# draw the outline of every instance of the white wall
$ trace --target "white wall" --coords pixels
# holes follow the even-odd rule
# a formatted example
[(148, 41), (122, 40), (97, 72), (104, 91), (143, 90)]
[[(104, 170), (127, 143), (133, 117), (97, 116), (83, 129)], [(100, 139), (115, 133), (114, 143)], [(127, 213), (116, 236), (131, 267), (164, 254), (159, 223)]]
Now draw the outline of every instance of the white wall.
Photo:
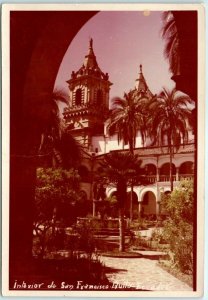
[[(92, 147), (94, 152), (97, 147), (99, 154), (107, 153), (114, 150), (120, 150), (124, 149), (126, 150), (128, 149), (128, 145), (123, 145), (123, 142), (118, 143), (118, 140), (117, 135), (111, 136), (112, 137), (102, 135), (98, 136), (93, 136), (92, 139)], [(139, 133), (136, 139), (136, 148), (143, 147), (142, 142), (142, 140), (140, 135)]]

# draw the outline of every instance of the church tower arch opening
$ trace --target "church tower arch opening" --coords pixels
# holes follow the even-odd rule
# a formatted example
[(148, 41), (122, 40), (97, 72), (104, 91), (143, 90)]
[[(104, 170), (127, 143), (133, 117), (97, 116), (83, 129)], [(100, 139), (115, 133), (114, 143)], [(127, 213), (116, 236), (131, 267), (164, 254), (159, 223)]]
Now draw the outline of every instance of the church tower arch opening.
[(82, 103), (82, 89), (80, 88), (79, 87), (76, 91), (75, 95), (75, 99), (74, 103), (76, 106), (80, 106)]

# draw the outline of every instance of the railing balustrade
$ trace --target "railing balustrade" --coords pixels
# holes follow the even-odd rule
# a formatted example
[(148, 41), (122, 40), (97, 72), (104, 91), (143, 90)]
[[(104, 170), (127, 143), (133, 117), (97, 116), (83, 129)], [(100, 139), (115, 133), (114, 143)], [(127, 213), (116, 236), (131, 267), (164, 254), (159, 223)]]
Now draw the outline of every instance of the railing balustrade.
[(186, 180), (192, 180), (194, 176), (194, 174), (180, 174), (179, 177), (180, 182), (181, 181), (185, 179)]
[[(159, 181), (162, 182), (169, 182), (170, 180), (170, 176), (168, 175), (160, 175), (159, 177)], [(176, 175), (174, 175), (172, 177), (174, 182), (175, 180), (176, 182)]]
[[(178, 175), (178, 180), (177, 180), (176, 180), (177, 178), (177, 177), (174, 173), (173, 177), (173, 181), (178, 181), (179, 180), (180, 181), (185, 180), (183, 179), (189, 180), (193, 179), (193, 174), (180, 174)], [(169, 182), (170, 180), (170, 176), (168, 175), (160, 175), (159, 178), (159, 182)], [(146, 179), (151, 183), (155, 183), (157, 180), (157, 179), (156, 175), (146, 175)]]
[(150, 183), (155, 183), (157, 178), (156, 175), (147, 175), (146, 178)]

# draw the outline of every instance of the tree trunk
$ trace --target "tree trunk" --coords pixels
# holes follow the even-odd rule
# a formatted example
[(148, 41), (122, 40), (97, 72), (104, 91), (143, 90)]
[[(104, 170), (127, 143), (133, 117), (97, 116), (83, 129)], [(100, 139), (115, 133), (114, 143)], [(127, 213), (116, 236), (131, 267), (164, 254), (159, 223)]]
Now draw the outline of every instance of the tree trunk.
[[(133, 219), (133, 191), (134, 185), (133, 187), (133, 182), (131, 182), (131, 186), (130, 199), (130, 221), (134, 220)], [(129, 143), (129, 149), (131, 154), (134, 155), (134, 150), (133, 143)]]
[(51, 221), (52, 225), (52, 236), (54, 237), (55, 236), (56, 226), (57, 212), (57, 207), (55, 206), (53, 210), (52, 223)]
[(133, 183), (131, 183), (131, 187), (130, 198), (130, 221), (134, 220), (133, 219)]
[(171, 190), (172, 193), (173, 189), (173, 173), (172, 175), (173, 171), (172, 168), (173, 170), (172, 165), (172, 154), (173, 156), (172, 151), (172, 144), (170, 147), (170, 178)]
[(120, 237), (119, 246), (119, 250), (120, 252), (124, 252), (125, 250), (125, 230), (124, 213), (124, 208), (122, 207), (120, 207), (119, 212), (119, 229)]

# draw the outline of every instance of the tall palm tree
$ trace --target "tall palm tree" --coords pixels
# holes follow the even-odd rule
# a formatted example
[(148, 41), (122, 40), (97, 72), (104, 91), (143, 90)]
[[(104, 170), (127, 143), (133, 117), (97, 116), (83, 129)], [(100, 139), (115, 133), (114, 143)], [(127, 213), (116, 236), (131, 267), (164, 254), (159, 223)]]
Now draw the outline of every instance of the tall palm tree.
[(143, 181), (136, 175), (141, 173), (139, 171), (140, 169), (141, 161), (139, 161), (137, 156), (127, 152), (124, 153), (115, 151), (105, 155), (104, 161), (100, 163), (103, 170), (101, 175), (108, 178), (109, 182), (115, 184), (117, 191), (117, 198), (119, 209), (119, 222), (120, 238), (119, 251), (125, 251), (125, 235), (124, 212), (124, 207), (127, 197), (127, 187), (130, 183), (131, 180), (135, 179)]
[(146, 136), (145, 118), (144, 103), (148, 100), (144, 97), (135, 96), (134, 91), (130, 91), (129, 93), (124, 93), (123, 99), (118, 97), (114, 98), (113, 101), (112, 111), (110, 116), (109, 121), (107, 128), (110, 135), (118, 134), (117, 135), (119, 143), (122, 140), (124, 144), (128, 144), (129, 146), (130, 153), (134, 154), (134, 150), (136, 142), (136, 138), (138, 131), (140, 131), (143, 144)]
[[(109, 123), (107, 127), (110, 135), (117, 134), (118, 142), (123, 141), (123, 144), (128, 144), (130, 153), (133, 155), (136, 142), (136, 137), (139, 130), (142, 138), (143, 145), (145, 140), (146, 134), (146, 123), (145, 118), (146, 114), (145, 109), (145, 104), (148, 98), (137, 96), (133, 90), (128, 93), (124, 93), (124, 99), (117, 97), (113, 99), (113, 108), (109, 119)], [(132, 221), (133, 213), (133, 183), (131, 186), (130, 212), (130, 218)]]
[(180, 45), (178, 33), (173, 14), (169, 11), (163, 13), (163, 19), (162, 36), (166, 43), (165, 46), (164, 53), (165, 57), (169, 60), (169, 68), (173, 75), (177, 75), (180, 71)]
[(172, 162), (174, 153), (174, 149), (177, 151), (180, 145), (188, 142), (188, 132), (189, 126), (191, 119), (191, 108), (192, 101), (189, 96), (183, 94), (175, 89), (169, 91), (163, 87), (163, 90), (156, 99), (156, 97), (151, 100), (148, 106), (149, 112), (149, 121), (148, 121), (150, 137), (152, 138), (154, 144), (156, 144), (159, 146), (163, 146), (167, 144), (170, 157), (170, 172), (171, 192), (173, 189)]

